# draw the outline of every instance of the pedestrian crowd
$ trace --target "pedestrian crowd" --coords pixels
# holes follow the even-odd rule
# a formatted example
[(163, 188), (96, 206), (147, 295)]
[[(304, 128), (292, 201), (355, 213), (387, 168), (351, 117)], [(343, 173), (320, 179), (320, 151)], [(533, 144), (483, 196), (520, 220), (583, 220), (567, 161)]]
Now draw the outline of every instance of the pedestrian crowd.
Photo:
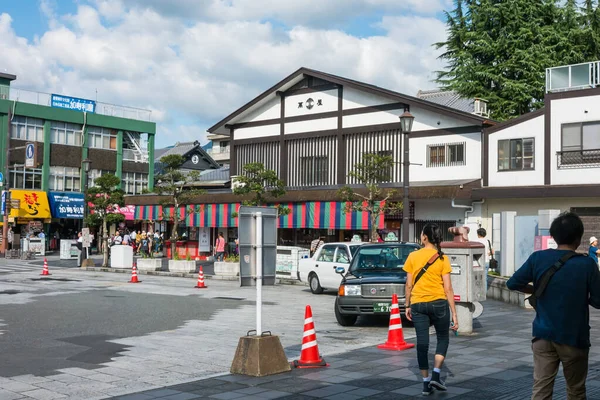
[(155, 253), (162, 252), (164, 247), (164, 233), (159, 231), (154, 232), (138, 231), (134, 230), (130, 231), (126, 229), (117, 231), (113, 236), (109, 238), (109, 246), (121, 245), (130, 246), (132, 247), (135, 255), (147, 256), (151, 256)]

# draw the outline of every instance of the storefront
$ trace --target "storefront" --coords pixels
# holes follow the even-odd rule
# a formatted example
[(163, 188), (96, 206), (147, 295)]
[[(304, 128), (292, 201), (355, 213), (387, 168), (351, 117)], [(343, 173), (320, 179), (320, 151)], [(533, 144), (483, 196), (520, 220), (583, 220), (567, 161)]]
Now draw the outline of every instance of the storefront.
[(11, 208), (9, 220), (14, 232), (13, 247), (18, 245), (24, 250), (33, 251), (37, 254), (44, 255), (47, 244), (47, 232), (44, 228), (48, 226), (51, 221), (51, 212), (46, 192), (41, 191), (19, 190), (10, 190), (11, 199), (19, 202), (19, 208)]
[(66, 241), (75, 242), (77, 238), (77, 234), (81, 231), (83, 221), (84, 209), (84, 194), (75, 192), (49, 192), (48, 195), (52, 218), (50, 226), (47, 229), (50, 250), (60, 250), (60, 241)]

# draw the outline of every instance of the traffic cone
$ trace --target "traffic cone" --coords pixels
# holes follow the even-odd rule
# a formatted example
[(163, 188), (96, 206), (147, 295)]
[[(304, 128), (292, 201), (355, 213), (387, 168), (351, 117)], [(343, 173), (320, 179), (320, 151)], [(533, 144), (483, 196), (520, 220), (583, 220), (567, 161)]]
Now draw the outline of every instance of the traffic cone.
[(320, 355), (319, 352), (316, 338), (315, 325), (313, 320), (311, 307), (307, 304), (305, 312), (304, 329), (300, 359), (293, 361), (293, 366), (296, 368), (316, 368), (329, 366)]
[(132, 276), (130, 281), (128, 282), (131, 283), (138, 283), (142, 282), (138, 280), (137, 268), (136, 267), (135, 262), (134, 265), (132, 267)]
[(52, 275), (49, 272), (48, 263), (47, 265), (47, 260), (48, 259), (44, 258), (44, 264), (42, 273), (39, 275), (43, 276)]
[(207, 287), (204, 282), (204, 275), (202, 266), (200, 266), (199, 271), (197, 285), (194, 287), (202, 289), (207, 288)]
[(195, 261), (200, 261), (200, 257), (198, 256), (196, 256), (195, 259)]
[(393, 294), (388, 335), (388, 339), (386, 343), (378, 345), (377, 348), (387, 350), (393, 350), (400, 351), (412, 348), (416, 345), (405, 342), (402, 329), (401, 318), (398, 305), (398, 299), (396, 294)]

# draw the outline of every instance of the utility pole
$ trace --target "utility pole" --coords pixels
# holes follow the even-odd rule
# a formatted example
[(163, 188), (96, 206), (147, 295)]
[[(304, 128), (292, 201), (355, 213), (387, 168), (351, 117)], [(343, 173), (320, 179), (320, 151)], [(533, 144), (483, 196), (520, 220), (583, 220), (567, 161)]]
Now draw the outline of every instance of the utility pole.
[(10, 212), (10, 208), (11, 198), (10, 193), (9, 178), (10, 148), (10, 142), (12, 122), (12, 109), (9, 108), (8, 115), (8, 125), (7, 134), (5, 139), (6, 155), (4, 169), (4, 189), (6, 193), (5, 198), (5, 209), (3, 217), (2, 242), (2, 252), (6, 258), (8, 247), (8, 219)]

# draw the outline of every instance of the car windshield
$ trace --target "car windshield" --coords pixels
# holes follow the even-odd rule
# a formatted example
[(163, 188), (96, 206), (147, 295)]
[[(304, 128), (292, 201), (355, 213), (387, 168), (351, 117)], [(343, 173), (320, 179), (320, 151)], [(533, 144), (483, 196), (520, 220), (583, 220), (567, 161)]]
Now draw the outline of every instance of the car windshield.
[(360, 247), (354, 257), (352, 264), (350, 268), (350, 272), (358, 271), (363, 272), (370, 270), (378, 270), (401, 271), (408, 256), (412, 252), (419, 248), (414, 245), (383, 245), (377, 245)]
[(360, 246), (361, 245), (351, 245), (349, 246), (351, 253), (351, 255), (354, 257), (356, 253), (356, 252)]

